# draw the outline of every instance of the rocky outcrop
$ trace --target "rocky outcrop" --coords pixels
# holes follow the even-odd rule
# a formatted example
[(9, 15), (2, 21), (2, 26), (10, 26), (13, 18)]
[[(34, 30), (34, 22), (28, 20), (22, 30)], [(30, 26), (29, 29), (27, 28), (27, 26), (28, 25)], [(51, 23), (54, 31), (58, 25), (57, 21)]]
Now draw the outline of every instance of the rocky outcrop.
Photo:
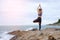
[(16, 35), (14, 37), (9, 40), (60, 40), (60, 29), (54, 28), (48, 28), (40, 31), (37, 30), (35, 31), (15, 31), (8, 33), (11, 34)]
[(56, 40), (51, 34), (49, 37), (48, 35), (48, 40)]
[(60, 26), (60, 19), (58, 19), (58, 21), (52, 24), (47, 24), (50, 25)]

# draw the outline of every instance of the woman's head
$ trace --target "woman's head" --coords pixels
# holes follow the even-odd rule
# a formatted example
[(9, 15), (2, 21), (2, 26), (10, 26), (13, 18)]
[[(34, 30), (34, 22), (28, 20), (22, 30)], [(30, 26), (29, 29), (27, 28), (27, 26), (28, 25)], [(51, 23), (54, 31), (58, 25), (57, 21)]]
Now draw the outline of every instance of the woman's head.
[(40, 11), (42, 11), (42, 9), (37, 9)]

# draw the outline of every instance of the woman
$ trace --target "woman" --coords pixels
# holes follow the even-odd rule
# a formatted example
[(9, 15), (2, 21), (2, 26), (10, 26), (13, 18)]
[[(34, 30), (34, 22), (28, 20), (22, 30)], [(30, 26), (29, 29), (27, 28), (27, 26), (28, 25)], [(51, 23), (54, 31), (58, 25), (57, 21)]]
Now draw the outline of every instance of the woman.
[(39, 30), (41, 30), (41, 23), (42, 13), (42, 9), (40, 5), (40, 3), (37, 9), (38, 14), (38, 18), (33, 21), (34, 23), (38, 22), (39, 24)]

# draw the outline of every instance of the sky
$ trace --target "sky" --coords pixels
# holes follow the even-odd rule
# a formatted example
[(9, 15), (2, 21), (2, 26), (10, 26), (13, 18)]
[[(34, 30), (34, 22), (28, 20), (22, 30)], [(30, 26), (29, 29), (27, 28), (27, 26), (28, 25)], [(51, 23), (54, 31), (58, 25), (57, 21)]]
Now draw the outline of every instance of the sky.
[(34, 20), (38, 17), (37, 12), (37, 8), (40, 3), (43, 10), (42, 21), (42, 25), (49, 24), (51, 24), (57, 21), (60, 17), (60, 0), (0, 0), (0, 25), (34, 25), (38, 23), (33, 23), (33, 19)]

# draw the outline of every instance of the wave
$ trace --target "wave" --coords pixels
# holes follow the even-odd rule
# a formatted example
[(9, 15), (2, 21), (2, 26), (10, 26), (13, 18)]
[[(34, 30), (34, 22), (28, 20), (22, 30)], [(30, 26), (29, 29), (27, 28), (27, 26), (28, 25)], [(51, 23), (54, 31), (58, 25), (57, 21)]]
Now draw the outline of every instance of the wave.
[(7, 34), (9, 33), (7, 32), (5, 32), (0, 35), (0, 40), (9, 40), (16, 35)]
[(36, 28), (33, 27), (31, 27), (27, 29), (24, 31), (28, 31)]

